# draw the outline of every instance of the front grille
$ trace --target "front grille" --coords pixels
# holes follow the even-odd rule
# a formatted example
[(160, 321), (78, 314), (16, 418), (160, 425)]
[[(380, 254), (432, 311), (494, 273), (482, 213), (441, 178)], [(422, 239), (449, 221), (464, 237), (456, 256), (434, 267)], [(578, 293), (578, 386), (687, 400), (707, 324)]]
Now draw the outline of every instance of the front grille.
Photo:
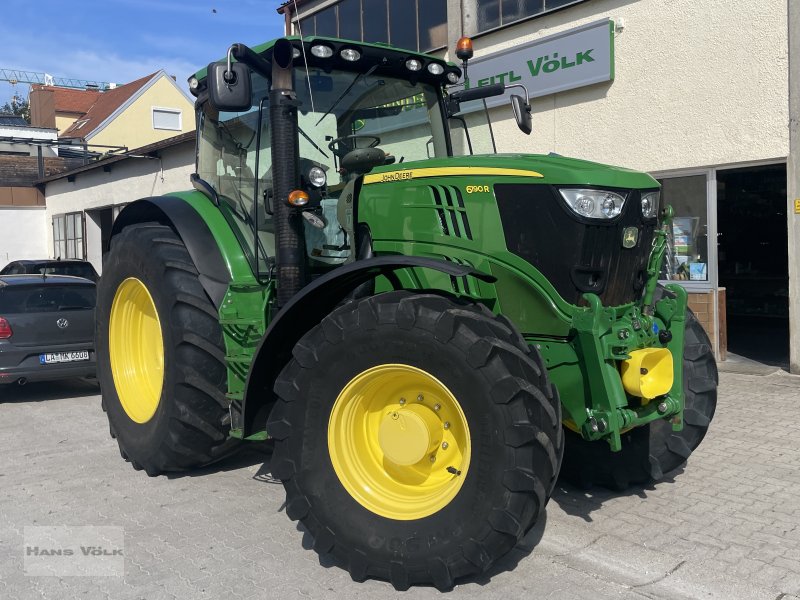
[[(656, 225), (655, 220), (644, 221), (641, 215), (640, 191), (608, 188), (627, 197), (622, 214), (609, 222), (579, 218), (567, 207), (555, 187), (541, 184), (495, 184), (494, 190), (503, 226), (507, 249), (535, 266), (553, 285), (560, 295), (568, 302), (578, 305), (586, 304), (581, 295), (587, 292), (598, 294), (605, 306), (615, 306), (635, 301), (640, 297), (646, 276), (646, 266)], [(622, 246), (624, 228), (632, 226), (639, 228), (639, 237), (636, 247), (627, 249)]]

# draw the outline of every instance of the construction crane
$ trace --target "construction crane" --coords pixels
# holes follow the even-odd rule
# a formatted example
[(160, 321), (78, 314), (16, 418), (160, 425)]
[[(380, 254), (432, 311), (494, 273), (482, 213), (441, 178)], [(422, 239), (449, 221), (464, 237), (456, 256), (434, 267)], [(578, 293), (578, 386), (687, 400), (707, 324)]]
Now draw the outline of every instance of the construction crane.
[(0, 68), (0, 81), (6, 81), (14, 85), (18, 83), (39, 84), (50, 86), (54, 86), (79, 89), (92, 89), (105, 90), (114, 88), (116, 84), (101, 81), (59, 77), (55, 77), (47, 73), (26, 71)]

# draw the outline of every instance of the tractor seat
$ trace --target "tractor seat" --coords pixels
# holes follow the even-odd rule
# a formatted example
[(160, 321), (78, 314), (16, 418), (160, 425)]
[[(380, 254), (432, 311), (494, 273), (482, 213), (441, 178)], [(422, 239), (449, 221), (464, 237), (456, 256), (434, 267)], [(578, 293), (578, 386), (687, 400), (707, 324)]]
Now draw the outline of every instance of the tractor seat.
[(359, 174), (363, 174), (367, 173), (377, 166), (386, 164), (386, 153), (378, 147), (371, 147), (369, 148), (359, 148), (349, 151), (341, 160), (341, 165), (348, 173)]

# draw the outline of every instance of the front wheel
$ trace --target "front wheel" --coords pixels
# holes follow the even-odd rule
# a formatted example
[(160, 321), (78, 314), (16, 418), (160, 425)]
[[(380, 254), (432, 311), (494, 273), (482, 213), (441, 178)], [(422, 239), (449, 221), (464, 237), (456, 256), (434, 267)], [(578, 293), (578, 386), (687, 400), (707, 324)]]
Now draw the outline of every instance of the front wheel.
[(297, 343), (293, 357), (274, 385), (279, 399), (268, 421), (268, 432), (276, 439), (272, 473), (283, 481), (287, 495), (287, 515), (302, 522), (314, 538), (314, 550), (329, 554), (358, 581), (371, 577), (389, 580), (398, 589), (430, 583), (447, 590), (458, 577), (482, 571), (510, 550), (540, 517), (555, 483), (562, 456), (561, 409), (555, 388), (550, 384), (540, 357), (528, 347), (510, 323), (477, 305), (459, 304), (442, 296), (392, 292), (343, 305)]

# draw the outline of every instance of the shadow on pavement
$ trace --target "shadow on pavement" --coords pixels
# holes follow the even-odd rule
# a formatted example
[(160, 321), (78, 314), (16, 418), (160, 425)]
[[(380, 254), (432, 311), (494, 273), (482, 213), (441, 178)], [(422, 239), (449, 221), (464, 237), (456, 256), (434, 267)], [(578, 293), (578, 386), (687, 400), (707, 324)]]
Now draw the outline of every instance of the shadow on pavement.
[(21, 386), (14, 384), (6, 384), (0, 385), (0, 403), (14, 403), (50, 401), (92, 396), (100, 394), (100, 387), (96, 380), (74, 379), (45, 382), (34, 382)]
[(551, 502), (555, 502), (566, 514), (579, 517), (588, 523), (593, 521), (591, 514), (602, 508), (603, 504), (609, 500), (624, 497), (635, 496), (641, 499), (646, 499), (648, 491), (654, 490), (656, 485), (668, 485), (675, 482), (675, 477), (683, 473), (685, 466), (681, 466), (667, 474), (660, 481), (642, 485), (633, 485), (625, 490), (612, 490), (598, 486), (594, 486), (589, 489), (582, 489), (568, 482), (562, 477), (558, 481), (551, 497)]
[(257, 465), (261, 465), (252, 478), (257, 481), (268, 483), (280, 484), (279, 480), (273, 478), (270, 472), (270, 464), (274, 442), (270, 440), (262, 442), (247, 442), (239, 451), (228, 457), (206, 466), (185, 472), (174, 472), (164, 474), (170, 479), (179, 479), (185, 477), (200, 477), (221, 472), (233, 471)]

